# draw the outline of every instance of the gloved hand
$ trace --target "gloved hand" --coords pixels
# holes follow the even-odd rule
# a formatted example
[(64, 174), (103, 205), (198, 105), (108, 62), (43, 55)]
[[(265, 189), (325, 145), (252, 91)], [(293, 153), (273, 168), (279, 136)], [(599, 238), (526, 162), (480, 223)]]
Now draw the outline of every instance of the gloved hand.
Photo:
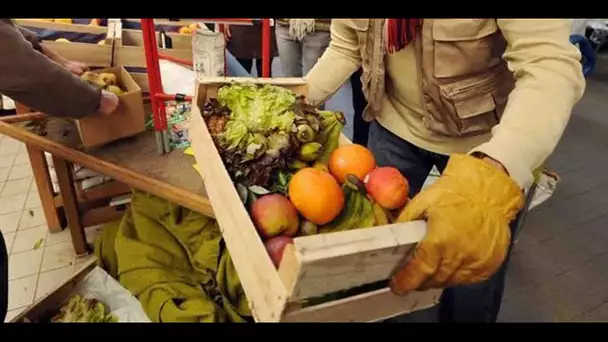
[(405, 294), (410, 291), (449, 287), (480, 282), (486, 280), (498, 270), (505, 258), (510, 244), (510, 233), (509, 224), (523, 206), (524, 200), (522, 192), (514, 181), (500, 168), (485, 161), (469, 155), (452, 155), (441, 177), (433, 184), (414, 197), (398, 218), (398, 222), (427, 219), (427, 234), (403, 268), (396, 271), (389, 284), (394, 294)]

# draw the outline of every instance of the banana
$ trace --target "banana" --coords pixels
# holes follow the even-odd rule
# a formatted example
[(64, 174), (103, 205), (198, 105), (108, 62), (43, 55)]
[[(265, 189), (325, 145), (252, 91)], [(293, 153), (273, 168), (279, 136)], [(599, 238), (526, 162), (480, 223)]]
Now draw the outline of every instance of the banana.
[(300, 160), (294, 160), (287, 166), (291, 169), (296, 170), (298, 170), (309, 167), (307, 163)]
[(323, 150), (323, 145), (317, 142), (310, 142), (301, 146), (298, 158), (302, 161), (306, 162), (310, 162), (314, 161), (322, 154)]
[(319, 162), (315, 162), (312, 167), (329, 173), (329, 169), (327, 164), (321, 163)]
[(331, 154), (339, 145), (339, 141), (340, 135), (346, 123), (346, 122), (343, 112), (321, 111), (318, 112), (322, 119), (322, 126), (323, 128), (319, 134), (317, 139), (324, 147), (323, 154), (319, 157), (319, 161), (327, 164)]
[(308, 143), (312, 141), (316, 138), (316, 134), (311, 126), (306, 124), (302, 124), (297, 126), (297, 131), (296, 135), (298, 140), (302, 143)]
[(319, 230), (317, 225), (307, 220), (303, 220), (300, 227), (300, 235), (305, 236), (313, 235), (318, 234)]
[(320, 233), (336, 232), (356, 229), (373, 227), (376, 223), (376, 219), (372, 202), (367, 198), (363, 184), (354, 175), (349, 175), (343, 186), (343, 190), (345, 195), (346, 201), (343, 211), (335, 220), (319, 229)]
[(379, 226), (386, 225), (390, 224), (389, 213), (382, 207), (377, 203), (373, 201), (372, 205), (375, 221), (374, 226)]

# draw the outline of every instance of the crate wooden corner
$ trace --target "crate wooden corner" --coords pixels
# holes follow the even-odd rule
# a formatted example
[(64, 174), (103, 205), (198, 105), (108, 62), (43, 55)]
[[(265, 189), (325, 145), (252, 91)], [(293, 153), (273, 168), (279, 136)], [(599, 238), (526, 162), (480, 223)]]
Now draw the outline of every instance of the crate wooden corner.
[(387, 288), (304, 308), (297, 304), (307, 299), (388, 279), (393, 270), (423, 237), (426, 231), (425, 222), (404, 223), (359, 230), (295, 238), (294, 245), (286, 247), (280, 269), (276, 270), (224, 166), (200, 113), (199, 109), (208, 99), (217, 95), (218, 88), (232, 81), (243, 81), (259, 83), (270, 83), (288, 88), (299, 94), (307, 95), (307, 85), (303, 79), (295, 78), (253, 79), (225, 78), (199, 78), (194, 101), (189, 135), (197, 162), (201, 166), (202, 176), (215, 214), (256, 321), (272, 322), (289, 321), (307, 322), (322, 321), (375, 321), (434, 306), (442, 292), (438, 290), (412, 293), (406, 296), (395, 296)]
[[(122, 24), (118, 21), (115, 25), (113, 61), (114, 65), (123, 66), (128, 70), (135, 81), (145, 93), (149, 93), (149, 85), (148, 76), (144, 69), (146, 68), (146, 59), (143, 40), (143, 35), (141, 30), (127, 29), (122, 28)], [(168, 32), (168, 36), (172, 39), (173, 48), (167, 49), (159, 48), (159, 53), (168, 56), (184, 60), (192, 61), (192, 36), (172, 32)], [(185, 23), (167, 22), (162, 25), (172, 25), (180, 28)], [(157, 43), (159, 40), (159, 34), (157, 30), (156, 35)]]
[(74, 291), (80, 281), (84, 279), (90, 272), (94, 270), (97, 264), (96, 257), (87, 262), (76, 272), (64, 282), (48, 294), (38, 300), (28, 308), (11, 320), (11, 323), (23, 323), (38, 322), (40, 318), (49, 317), (52, 312), (56, 310), (67, 300), (69, 295)]
[(114, 33), (110, 24), (108, 27), (58, 23), (31, 19), (14, 19), (16, 24), (26, 28), (35, 28), (55, 31), (60, 32), (85, 33), (101, 35), (105, 35), (104, 45), (91, 43), (71, 42), (43, 41), (42, 45), (48, 47), (61, 56), (69, 60), (82, 62), (95, 67), (108, 67), (112, 65), (112, 56), (114, 37)]

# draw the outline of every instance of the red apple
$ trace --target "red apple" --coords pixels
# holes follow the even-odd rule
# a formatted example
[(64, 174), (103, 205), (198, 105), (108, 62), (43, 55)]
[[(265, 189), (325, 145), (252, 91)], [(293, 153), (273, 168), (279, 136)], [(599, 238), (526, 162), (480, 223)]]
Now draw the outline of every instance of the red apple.
[(261, 197), (254, 201), (251, 208), (251, 217), (261, 237), (265, 240), (281, 235), (293, 237), (297, 234), (299, 226), (299, 219), (297, 211), (291, 202), (284, 196), (277, 194), (269, 194)]
[(293, 244), (293, 238), (286, 236), (278, 236), (265, 241), (265, 245), (270, 257), (274, 264), (276, 268), (278, 268), (282, 259), (283, 253), (286, 245)]
[(392, 210), (403, 207), (407, 203), (409, 190), (409, 184), (406, 178), (394, 167), (380, 167), (371, 171), (366, 178), (366, 189), (369, 195), (381, 206), (387, 209)]

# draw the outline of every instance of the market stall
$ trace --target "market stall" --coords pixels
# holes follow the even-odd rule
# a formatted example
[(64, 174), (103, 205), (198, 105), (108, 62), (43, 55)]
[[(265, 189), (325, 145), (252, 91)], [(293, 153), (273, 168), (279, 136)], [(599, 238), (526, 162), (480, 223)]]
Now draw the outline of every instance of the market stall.
[[(256, 321), (372, 321), (428, 307), (435, 303), (441, 291), (428, 291), (399, 297), (392, 294), (384, 282), (393, 270), (424, 235), (425, 225), (421, 222), (389, 225), (384, 224), (374, 229), (348, 231), (295, 238), (293, 248), (287, 246), (281, 266), (277, 270), (224, 168), (200, 113), (201, 107), (212, 89), (217, 89), (218, 82), (209, 79), (197, 82), (189, 131), (193, 141), (195, 159), (180, 152), (164, 149), (162, 156), (154, 152), (154, 136), (152, 132), (141, 133), (122, 141), (111, 142), (94, 149), (85, 149), (72, 122), (42, 117), (46, 123), (44, 136), (37, 134), (35, 122), (42, 119), (35, 115), (23, 115), (22, 119), (0, 124), (0, 133), (25, 142), (34, 149), (52, 153), (60, 184), (63, 203), (77, 252), (85, 251), (83, 228), (88, 222), (81, 214), (70, 173), (70, 163), (76, 163), (176, 205), (192, 210), (199, 217), (216, 218), (228, 251), (246, 297), (246, 312)], [(164, 100), (188, 100), (190, 97), (162, 93), (158, 59), (146, 55), (146, 63), (157, 132), (167, 130), (167, 121)], [(300, 79), (248, 79), (261, 84), (271, 84), (303, 94), (305, 87)], [(141, 20), (146, 49), (158, 58), (152, 21)], [(200, 167), (202, 178), (192, 166), (196, 161)], [(262, 73), (267, 74), (269, 66), (267, 62)], [(131, 264), (147, 260), (143, 256)], [(148, 310), (151, 303), (141, 303)], [(342, 137), (340, 144), (349, 144)], [(134, 293), (141, 300), (145, 295)], [(223, 79), (219, 84), (225, 84), (227, 80)], [(334, 293), (347, 291), (339, 295)]]

